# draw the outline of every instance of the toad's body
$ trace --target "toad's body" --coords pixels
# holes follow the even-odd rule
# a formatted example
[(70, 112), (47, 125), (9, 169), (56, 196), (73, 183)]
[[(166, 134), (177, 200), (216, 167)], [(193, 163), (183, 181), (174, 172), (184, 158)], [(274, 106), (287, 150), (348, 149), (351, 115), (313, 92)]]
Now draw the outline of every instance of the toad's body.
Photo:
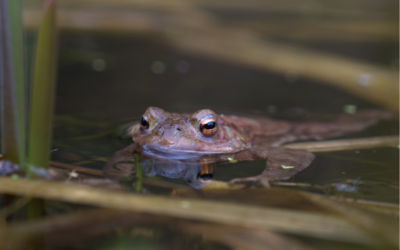
[[(330, 122), (291, 122), (266, 118), (251, 118), (232, 116), (216, 115), (213, 111), (206, 109), (190, 114), (183, 114), (169, 113), (159, 108), (150, 107), (145, 112), (140, 123), (129, 128), (128, 132), (135, 143), (116, 153), (113, 158), (105, 167), (105, 175), (111, 177), (121, 175), (114, 171), (118, 170), (127, 173), (131, 173), (132, 169), (126, 172), (127, 164), (120, 164), (112, 169), (111, 165), (117, 162), (132, 160), (132, 150), (138, 150), (144, 155), (159, 158), (170, 158), (177, 159), (200, 158), (209, 162), (227, 161), (229, 157), (239, 161), (244, 160), (267, 159), (267, 169), (259, 176), (239, 179), (235, 181), (266, 181), (280, 178), (285, 179), (308, 166), (315, 157), (312, 153), (306, 151), (277, 147), (283, 143), (297, 140), (320, 139), (338, 136), (351, 132), (359, 131), (374, 124), (381, 119), (390, 119), (393, 113), (381, 111), (366, 111), (351, 115), (342, 115)], [(282, 165), (294, 167), (286, 172), (282, 176)]]

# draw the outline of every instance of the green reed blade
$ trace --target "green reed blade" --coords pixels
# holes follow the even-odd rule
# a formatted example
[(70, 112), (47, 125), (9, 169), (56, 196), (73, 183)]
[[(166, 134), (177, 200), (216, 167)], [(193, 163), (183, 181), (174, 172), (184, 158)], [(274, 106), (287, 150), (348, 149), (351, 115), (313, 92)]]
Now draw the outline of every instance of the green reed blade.
[(0, 49), (0, 82), (1, 128), (1, 147), (4, 158), (18, 164), (23, 168), (25, 167), (26, 149), (26, 110), (25, 69), (24, 44), (22, 17), (22, 8), (20, 0), (0, 0)]
[(48, 164), (51, 139), (53, 106), (55, 89), (56, 63), (56, 34), (55, 11), (55, 0), (48, 0), (45, 4), (45, 9), (42, 22), (39, 27), (37, 38), (33, 68), (33, 78), (32, 85), (29, 133), (28, 162), (31, 167), (38, 167), (47, 168)]
[(141, 158), (140, 154), (136, 151), (135, 150), (133, 154), (135, 159), (136, 176), (135, 191), (139, 193), (141, 193), (143, 189), (143, 171), (141, 163)]

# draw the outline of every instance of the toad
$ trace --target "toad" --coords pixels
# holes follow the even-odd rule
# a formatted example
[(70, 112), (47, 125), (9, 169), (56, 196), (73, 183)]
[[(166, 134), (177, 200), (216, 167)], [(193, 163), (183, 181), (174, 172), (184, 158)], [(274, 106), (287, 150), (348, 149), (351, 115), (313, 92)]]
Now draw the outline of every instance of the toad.
[[(343, 135), (347, 133), (360, 131), (380, 121), (393, 118), (393, 113), (379, 110), (371, 110), (361, 111), (354, 114), (342, 114), (332, 121), (324, 122), (307, 121), (303, 122), (293, 122), (262, 117), (254, 118), (231, 115), (218, 115), (211, 110), (204, 109), (191, 114), (184, 114), (170, 113), (155, 107), (149, 107), (144, 114), (140, 122), (129, 127), (127, 131), (135, 143), (122, 150), (117, 151), (104, 168), (104, 173), (107, 178), (115, 179), (125, 175), (129, 175), (135, 172), (133, 152), (137, 151), (146, 159), (156, 159), (167, 162), (174, 161), (199, 161), (202, 169), (209, 169), (209, 163), (229, 161), (242, 161), (266, 159), (266, 169), (258, 176), (232, 179), (230, 183), (245, 182), (260, 183), (266, 187), (270, 181), (281, 179), (285, 180), (309, 166), (315, 157), (313, 153), (303, 150), (278, 147), (285, 143), (300, 140), (319, 140)], [(212, 172), (206, 171), (206, 179), (201, 170), (197, 175), (198, 183), (206, 183)], [(168, 171), (162, 170), (164, 176), (168, 176)], [(171, 164), (166, 164), (171, 170)], [(187, 169), (183, 172), (187, 175)], [(173, 176), (177, 176), (175, 170)]]

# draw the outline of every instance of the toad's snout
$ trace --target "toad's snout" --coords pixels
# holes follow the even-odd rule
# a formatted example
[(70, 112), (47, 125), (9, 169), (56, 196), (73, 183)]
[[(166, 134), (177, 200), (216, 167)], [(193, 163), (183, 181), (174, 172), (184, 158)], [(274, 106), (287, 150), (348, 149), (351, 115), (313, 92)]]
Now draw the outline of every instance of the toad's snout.
[(168, 145), (172, 146), (176, 144), (179, 140), (180, 138), (186, 134), (185, 131), (184, 126), (181, 124), (164, 124), (158, 128), (155, 134), (159, 137), (159, 140), (158, 140), (161, 145)]

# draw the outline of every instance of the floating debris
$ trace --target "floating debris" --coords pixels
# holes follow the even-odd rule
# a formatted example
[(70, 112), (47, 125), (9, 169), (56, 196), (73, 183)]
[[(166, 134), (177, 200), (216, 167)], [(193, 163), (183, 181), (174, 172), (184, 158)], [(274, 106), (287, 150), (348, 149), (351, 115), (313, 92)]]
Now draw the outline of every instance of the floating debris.
[(337, 184), (335, 187), (335, 189), (339, 191), (350, 192), (352, 193), (357, 192), (357, 188), (353, 186), (350, 186), (346, 184)]
[(229, 162), (232, 163), (237, 163), (237, 160), (236, 160), (232, 158), (228, 158)]
[(68, 174), (68, 175), (73, 178), (77, 178), (78, 177), (78, 173), (77, 173), (74, 171), (73, 171)]

